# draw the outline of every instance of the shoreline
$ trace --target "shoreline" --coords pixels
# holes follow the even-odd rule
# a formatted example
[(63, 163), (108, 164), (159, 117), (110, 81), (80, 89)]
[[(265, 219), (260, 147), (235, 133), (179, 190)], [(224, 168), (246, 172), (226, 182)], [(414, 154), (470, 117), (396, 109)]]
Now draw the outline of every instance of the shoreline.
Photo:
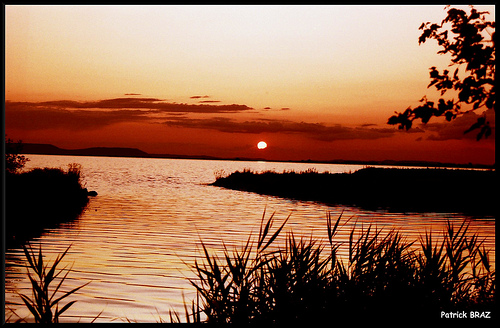
[(51, 168), (36, 168), (26, 172), (6, 174), (6, 217), (5, 221), (6, 231), (6, 249), (21, 245), (42, 234), (44, 230), (55, 227), (62, 223), (75, 220), (83, 213), (89, 201), (89, 197), (98, 195), (95, 191), (89, 191), (80, 184), (80, 166), (70, 166), (67, 171)]
[(272, 160), (261, 158), (245, 158), (241, 157), (227, 158), (204, 155), (155, 154), (150, 154), (135, 148), (107, 147), (98, 147), (79, 149), (63, 149), (50, 144), (40, 144), (24, 143), (21, 153), (27, 155), (50, 155), (73, 156), (123, 157), (140, 158), (155, 158), (178, 159), (210, 160), (231, 161), (259, 161), (285, 163), (335, 164), (352, 165), (359, 165), (406, 166), (444, 168), (487, 169), (496, 169), (496, 164), (489, 165), (487, 164), (469, 163), (465, 164), (436, 162), (432, 161), (422, 161), (404, 160), (400, 161), (392, 160), (372, 161), (350, 160), (339, 159), (327, 160)]
[(461, 213), (469, 215), (481, 215), (492, 216), (496, 214), (494, 195), (491, 183), (496, 180), (495, 171), (480, 171), (453, 169), (413, 169), (379, 168), (369, 167), (350, 173), (319, 173), (314, 171), (277, 173), (269, 171), (260, 173), (249, 171), (236, 171), (225, 177), (219, 177), (209, 185), (226, 188), (306, 201), (315, 201), (331, 205), (357, 206), (369, 210), (386, 210), (394, 212), (418, 212)]

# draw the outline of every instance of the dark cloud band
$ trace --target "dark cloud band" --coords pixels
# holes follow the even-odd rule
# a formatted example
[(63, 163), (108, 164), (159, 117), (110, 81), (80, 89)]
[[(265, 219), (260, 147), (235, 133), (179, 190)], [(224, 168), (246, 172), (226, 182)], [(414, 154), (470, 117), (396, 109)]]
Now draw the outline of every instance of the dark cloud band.
[(315, 123), (297, 122), (282, 120), (258, 120), (241, 122), (228, 118), (220, 117), (205, 119), (194, 119), (183, 117), (179, 117), (169, 119), (164, 123), (170, 126), (189, 128), (208, 129), (229, 133), (249, 133), (253, 134), (268, 133), (278, 133), (301, 134), (312, 139), (326, 141), (357, 139), (377, 139), (389, 137), (398, 132), (397, 130), (390, 128), (385, 128), (347, 127), (341, 125), (327, 126), (321, 123)]
[[(183, 104), (168, 102), (158, 98), (134, 97), (125, 97), (84, 102), (68, 100), (37, 102), (14, 102), (6, 101), (5, 106), (6, 127), (11, 128), (31, 130), (61, 129), (70, 130), (90, 130), (124, 122), (142, 122), (155, 123), (162, 122), (169, 126), (213, 130), (228, 133), (248, 133), (252, 134), (267, 133), (278, 133), (299, 134), (315, 140), (329, 141), (358, 139), (365, 140), (385, 138), (401, 132), (393, 128), (381, 128), (373, 124), (365, 124), (355, 127), (350, 127), (338, 124), (333, 126), (320, 123), (312, 123), (283, 120), (261, 119), (242, 121), (227, 117), (195, 118), (188, 117), (187, 114), (223, 114), (248, 113), (256, 110), (248, 106), (236, 104), (226, 105), (206, 103), (198, 104)], [(445, 140), (469, 138), (475, 138), (474, 134), (463, 135), (463, 131), (467, 129), (476, 121), (478, 116), (473, 112), (446, 123), (429, 123), (411, 130), (412, 133), (420, 133), (429, 132), (421, 137), (430, 140)], [(490, 121), (494, 133), (494, 124), (495, 120), (494, 111), (490, 110), (485, 113)]]
[(252, 108), (245, 105), (232, 104), (228, 105), (200, 104), (187, 104), (169, 103), (156, 98), (115, 98), (97, 101), (83, 102), (68, 100), (37, 102), (14, 102), (6, 101), (5, 106), (5, 119), (8, 127), (34, 130), (55, 128), (62, 129), (95, 129), (108, 125), (123, 122), (133, 122), (148, 121), (175, 115), (193, 113), (211, 114), (216, 113), (237, 113), (252, 110)]
[(116, 98), (97, 101), (80, 102), (78, 101), (66, 100), (39, 102), (6, 102), (6, 108), (13, 109), (23, 108), (24, 109), (34, 108), (43, 109), (147, 109), (158, 112), (173, 112), (196, 113), (233, 113), (251, 110), (254, 108), (243, 105), (235, 104), (223, 105), (201, 104), (190, 104), (166, 102), (164, 100), (156, 98), (133, 98), (128, 97), (124, 98)]

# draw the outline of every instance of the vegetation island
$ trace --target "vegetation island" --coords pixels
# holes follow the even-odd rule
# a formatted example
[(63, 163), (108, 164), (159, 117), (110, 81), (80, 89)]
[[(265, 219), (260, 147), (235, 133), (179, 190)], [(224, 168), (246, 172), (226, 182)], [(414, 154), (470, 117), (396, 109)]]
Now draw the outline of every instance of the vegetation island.
[(428, 168), (416, 168), (408, 169), (367, 167), (354, 172), (344, 173), (318, 173), (315, 169), (302, 172), (286, 171), (282, 173), (267, 171), (258, 173), (247, 170), (234, 172), (226, 176), (219, 176), (212, 185), (215, 186), (307, 201), (317, 201), (334, 205), (358, 206), (363, 208), (376, 210), (380, 209), (404, 212), (460, 212), (473, 215), (495, 215), (495, 195), (492, 191), (492, 184), (496, 177), (496, 170), (472, 170)]
[(42, 233), (44, 229), (55, 227), (60, 223), (74, 220), (81, 214), (87, 205), (90, 197), (98, 194), (94, 191), (89, 191), (83, 185), (81, 178), (81, 166), (75, 163), (69, 164), (67, 170), (56, 168), (35, 168), (28, 171), (20, 172), (29, 159), (20, 154), (23, 146), (20, 142), (14, 142), (6, 137), (5, 176), (5, 188), (6, 192), (5, 199), (6, 204), (5, 209), (6, 244), (7, 248), (18, 247)]

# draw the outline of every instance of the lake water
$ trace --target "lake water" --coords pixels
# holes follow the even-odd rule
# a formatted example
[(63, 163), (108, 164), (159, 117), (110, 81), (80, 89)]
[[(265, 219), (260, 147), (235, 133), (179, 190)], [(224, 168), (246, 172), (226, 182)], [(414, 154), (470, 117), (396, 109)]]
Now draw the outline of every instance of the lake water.
[[(272, 170), (279, 172), (286, 170), (302, 171), (313, 168), (320, 172), (345, 172), (359, 170), (363, 165), (345, 165), (198, 160), (28, 155), (27, 169), (35, 167), (60, 167), (66, 169), (69, 163), (82, 164), (83, 179), (88, 189), (97, 191), (99, 196), (91, 198), (87, 210), (76, 220), (47, 231), (31, 243), (37, 250), (40, 244), (48, 261), (52, 260), (70, 245), (70, 249), (60, 266), (73, 266), (64, 287), (66, 291), (90, 281), (88, 285), (61, 303), (78, 300), (62, 317), (62, 322), (89, 322), (100, 314), (95, 322), (157, 322), (168, 319), (169, 310), (175, 310), (183, 317), (183, 296), (188, 303), (195, 297), (195, 290), (187, 279), (194, 276), (190, 267), (196, 258), (202, 257), (200, 247), (202, 240), (211, 253), (223, 250), (222, 241), (229, 248), (243, 246), (251, 232), (257, 236), (264, 209), (267, 217), (275, 211), (275, 228), (291, 213), (290, 219), (283, 232), (293, 231), (295, 236), (313, 237), (327, 241), (326, 213), (330, 212), (334, 219), (342, 213), (345, 220), (351, 218), (338, 237), (347, 241), (347, 233), (354, 224), (367, 226), (371, 224), (386, 231), (392, 228), (400, 229), (410, 242), (415, 240), (427, 230), (437, 234), (442, 232), (448, 219), (460, 226), (464, 219), (470, 220), (470, 228), (485, 240), (485, 247), (491, 250), (490, 257), (494, 264), (495, 217), (468, 217), (453, 213), (392, 213), (385, 211), (367, 211), (356, 207), (330, 206), (208, 186), (220, 172), (230, 173), (236, 170), (251, 169), (255, 171)], [(17, 293), (31, 294), (30, 282), (26, 276), (25, 260), (21, 249), (13, 249), (6, 252), (5, 293), (6, 307), (13, 310), (21, 317), (30, 316)], [(6, 319), (12, 315), (6, 309)]]

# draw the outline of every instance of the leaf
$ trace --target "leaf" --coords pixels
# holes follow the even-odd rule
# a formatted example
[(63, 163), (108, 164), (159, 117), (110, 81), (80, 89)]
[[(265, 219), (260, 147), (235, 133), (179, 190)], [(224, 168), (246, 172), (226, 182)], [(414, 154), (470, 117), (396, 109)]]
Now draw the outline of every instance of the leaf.
[(269, 230), (272, 226), (273, 218), (276, 212), (273, 212), (273, 213), (269, 219), (265, 227), (262, 235), (259, 239), (257, 247), (258, 249), (262, 245), (263, 241), (267, 235)]
[(22, 294), (20, 294), (20, 296), (25, 304), (29, 310), (33, 315), (35, 319), (35, 322), (39, 323), (41, 322), (41, 318), (38, 312), (34, 306), (32, 304), (28, 297)]
[(58, 321), (59, 316), (75, 303), (78, 302), (75, 300), (68, 303), (60, 310), (55, 312), (54, 319)]
[(387, 124), (392, 125), (399, 124), (400, 122), (399, 117), (396, 115), (392, 115), (394, 116), (391, 116), (388, 120)]
[(30, 275), (28, 275), (29, 278), (32, 285), (32, 289), (34, 293), (36, 299), (39, 300), (44, 294), (43, 290), (41, 288), (36, 280)]
[[(62, 277), (59, 283), (54, 290), (51, 297), (50, 296), (49, 302), (54, 298), (57, 292), (68, 275), (69, 273), (69, 269), (64, 276), (65, 277)], [(53, 302), (50, 304), (55, 304), (58, 302)]]
[(342, 211), (333, 228), (332, 229), (331, 222), (331, 215), (332, 214), (328, 213), (327, 218), (327, 222), (328, 236), (330, 244), (331, 245), (333, 245), (333, 237), (336, 233), (337, 228), (343, 214), (344, 210), (342, 210)]
[(54, 264), (51, 269), (49, 271), (45, 277), (44, 282), (44, 290), (47, 295), (48, 293), (48, 287), (49, 285), (57, 275), (53, 276), (56, 268)]
[(414, 113), (415, 117), (421, 119), (422, 123), (426, 123), (429, 121), (433, 114), (433, 103), (429, 102), (428, 103), (422, 106), (420, 106), (414, 109)]
[(487, 138), (491, 135), (492, 131), (492, 130), (489, 125), (489, 124), (484, 127), (487, 128), (485, 132), (485, 138)]
[(77, 291), (82, 288), (89, 284), (91, 282), (88, 282), (84, 284), (71, 290), (72, 291), (67, 292), (62, 296), (52, 302), (51, 305), (52, 307), (55, 304), (59, 303), (61, 300), (69, 296)]
[(471, 125), (471, 127), (465, 131), (464, 130), (464, 134), (465, 134), (479, 128), (483, 125), (485, 124), (485, 117), (479, 117), (477, 120), (477, 122)]
[(353, 261), (353, 241), (354, 227), (351, 231), (349, 238), (349, 262), (352, 263)]
[[(32, 255), (32, 252), (30, 253), (27, 248), (23, 244), (23, 249), (26, 257), (29, 263), (29, 265), (36, 273), (36, 265), (34, 263), (34, 255)], [(31, 247), (29, 244), (28, 247), (30, 247), (31, 252), (32, 251)]]
[(43, 260), (41, 248), (41, 244), (40, 243), (39, 251), (37, 267), (37, 274), (40, 275), (42, 274), (43, 266)]
[(429, 71), (430, 78), (436, 79), (440, 77), (439, 72), (436, 68), (437, 67), (433, 66), (432, 67), (428, 69), (430, 69), (430, 73)]
[(265, 250), (274, 240), (279, 234), (288, 220), (291, 216), (291, 212), (289, 215), (280, 227), (273, 235), (262, 249), (261, 251)]
[(441, 27), (440, 25), (434, 23), (433, 25), (432, 23), (429, 29), (433, 31), (434, 31)]
[(491, 129), (488, 121), (488, 124), (484, 125), (481, 129), (481, 130), (478, 134), (476, 138), (477, 142), (478, 141), (484, 136), (486, 138), (490, 136), (491, 134)]
[(479, 14), (476, 9), (472, 8), (471, 11), (471, 13), (469, 17), (470, 20), (478, 19), (480, 17)]
[[(265, 206), (263, 213), (260, 226), (259, 232), (259, 236), (258, 240), (260, 241), (262, 236), (262, 229), (264, 220), (265, 218), (266, 208)], [(260, 244), (260, 242), (257, 247), (258, 248)]]
[(405, 122), (404, 125), (405, 129), (408, 130), (410, 129), (412, 125), (412, 122), (413, 121), (409, 120)]

